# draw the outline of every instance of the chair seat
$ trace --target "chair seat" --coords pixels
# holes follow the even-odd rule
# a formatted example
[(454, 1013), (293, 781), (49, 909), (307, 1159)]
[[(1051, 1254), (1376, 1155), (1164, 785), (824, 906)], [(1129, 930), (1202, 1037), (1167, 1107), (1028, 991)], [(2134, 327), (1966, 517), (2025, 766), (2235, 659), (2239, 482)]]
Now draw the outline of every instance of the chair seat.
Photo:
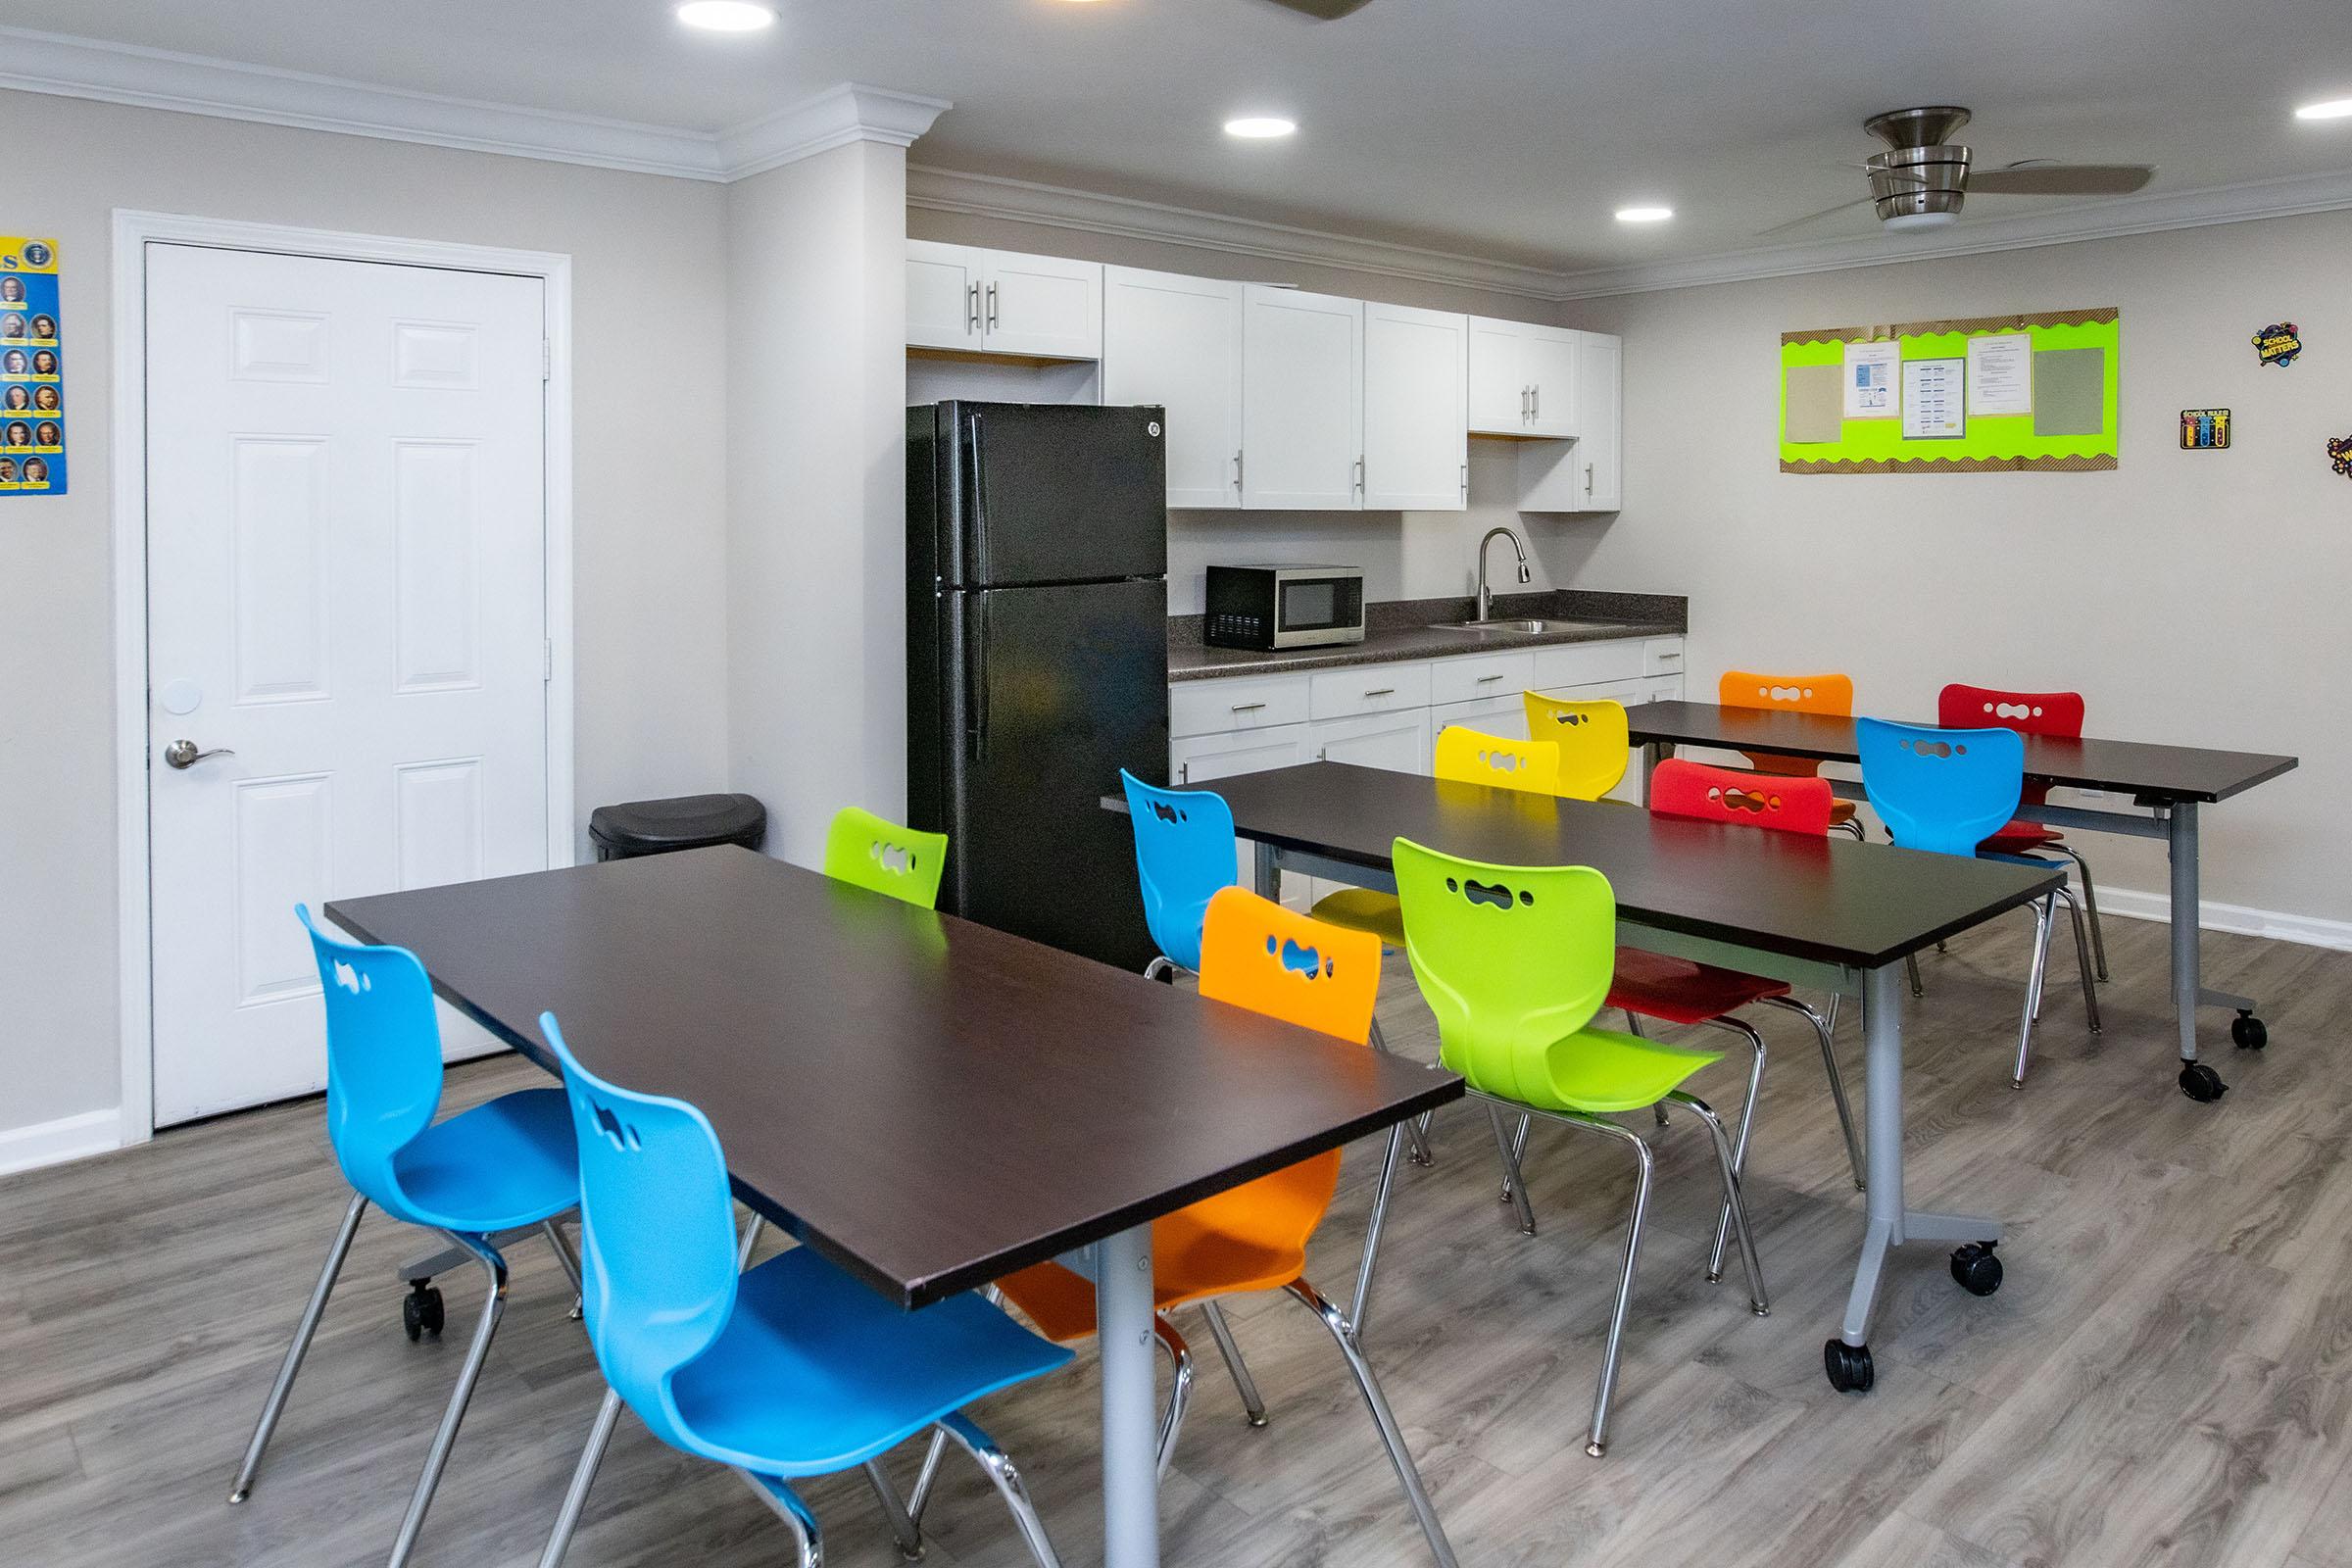
[(2063, 840), (2064, 834), (2041, 824), (2014, 818), (1979, 845), (1980, 852), (1996, 853), (2024, 851), (2059, 843)]
[(672, 1378), (669, 1387), (683, 1433), (707, 1458), (784, 1478), (836, 1472), (871, 1460), (989, 1393), (1059, 1368), (1071, 1353), (1049, 1344), (977, 1296), (966, 1295), (909, 1313), (867, 1288), (805, 1246), (778, 1254), (741, 1277), (734, 1313), (715, 1345)]
[(437, 1229), (481, 1234), (533, 1225), (575, 1208), (580, 1200), (577, 1153), (570, 1112), (564, 1090), (549, 1088), (514, 1092), (430, 1126), (394, 1155), (399, 1184), (411, 1209), (394, 1217)]
[[(1722, 1059), (1723, 1053), (1686, 1048), (1600, 1028), (1587, 1028), (1556, 1041), (1547, 1049), (1536, 1078), (1523, 1077), (1515, 1086), (1474, 1081), (1479, 1091), (1542, 1109), (1603, 1114), (1650, 1107), (1700, 1070)], [(1460, 1071), (1450, 1059), (1444, 1065)]]
[(1678, 1024), (1701, 1024), (1761, 1000), (1788, 995), (1790, 988), (1786, 983), (1622, 946), (1616, 952), (1616, 967), (1605, 1004)]
[(1314, 905), (1310, 912), (1313, 918), (1350, 929), (1370, 932), (1381, 937), (1386, 946), (1401, 948), (1405, 942), (1400, 905), (1395, 896), (1367, 889), (1349, 888), (1329, 895)]

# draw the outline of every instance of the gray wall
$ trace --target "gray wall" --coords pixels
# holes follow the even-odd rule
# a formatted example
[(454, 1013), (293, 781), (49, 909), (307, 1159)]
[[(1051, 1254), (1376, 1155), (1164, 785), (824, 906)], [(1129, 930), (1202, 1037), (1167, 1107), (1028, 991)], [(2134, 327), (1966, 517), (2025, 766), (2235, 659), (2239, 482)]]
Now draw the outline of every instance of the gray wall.
[[(714, 185), (0, 91), (0, 145), (40, 152), (11, 159), (2, 219), (10, 230), (60, 237), (74, 471), (70, 496), (0, 503), (0, 1132), (115, 1105), (120, 1088), (109, 463), (111, 213), (117, 207), (569, 253), (575, 260), (577, 804), (582, 814), (601, 802), (718, 786), (725, 776), (723, 486), (725, 191)], [(659, 452), (641, 440), (650, 422), (666, 429)]]

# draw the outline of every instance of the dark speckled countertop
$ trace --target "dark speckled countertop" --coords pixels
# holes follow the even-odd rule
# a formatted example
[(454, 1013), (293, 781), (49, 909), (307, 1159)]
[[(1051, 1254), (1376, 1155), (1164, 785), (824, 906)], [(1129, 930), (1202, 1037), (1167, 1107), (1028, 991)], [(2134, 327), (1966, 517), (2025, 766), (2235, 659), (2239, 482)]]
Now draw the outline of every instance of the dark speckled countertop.
[(1470, 619), (1476, 610), (1470, 597), (1377, 603), (1368, 608), (1365, 639), (1360, 643), (1272, 651), (1209, 648), (1202, 642), (1203, 615), (1171, 616), (1168, 635), (1169, 679), (1178, 681), (1430, 659), (1546, 645), (1681, 634), (1687, 630), (1687, 599), (1681, 596), (1553, 590), (1542, 593), (1495, 595), (1492, 613), (1498, 618), (1542, 618), (1559, 623), (1542, 634), (1474, 633), (1438, 629), (1439, 623)]

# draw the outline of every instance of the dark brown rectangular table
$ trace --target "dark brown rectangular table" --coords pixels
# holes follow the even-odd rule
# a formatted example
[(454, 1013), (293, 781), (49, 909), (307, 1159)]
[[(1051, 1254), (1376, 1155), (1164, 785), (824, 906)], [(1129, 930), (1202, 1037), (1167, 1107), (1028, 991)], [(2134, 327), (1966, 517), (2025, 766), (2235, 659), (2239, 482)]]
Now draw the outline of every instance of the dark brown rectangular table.
[[(2169, 851), (2172, 976), (2183, 1087), (2211, 1068), (2191, 1070), (2197, 1060), (2196, 1010), (2200, 1004), (2234, 1009), (2244, 1021), (2236, 1029), (2260, 1030), (2255, 1000), (2208, 990), (2201, 986), (2199, 808), (2223, 802), (2297, 767), (2295, 757), (2088, 738), (2071, 740), (2025, 736), (2027, 778), (2055, 786), (2128, 793), (2141, 811), (2118, 811), (2050, 804), (2021, 806), (2018, 815), (2029, 820), (2129, 836), (2165, 839)], [(1853, 718), (1685, 702), (1660, 702), (1628, 707), (1631, 742), (1644, 752), (1644, 774), (1680, 744), (1849, 763), (1860, 760)], [(1834, 785), (1847, 798), (1867, 799), (1861, 786), (1839, 779)], [(2221, 1082), (2214, 1076), (2205, 1099), (2218, 1098)]]
[(1393, 891), (1392, 846), (1397, 837), (1493, 864), (1591, 864), (1608, 877), (1617, 900), (1620, 942), (1862, 998), (1865, 1007), (1867, 1223), (1839, 1338), (1864, 1356), (1881, 1269), (1890, 1248), (1916, 1241), (1966, 1243), (1998, 1241), (2002, 1228), (1993, 1218), (1909, 1209), (1903, 1200), (1902, 960), (1939, 939), (2045, 897), (2064, 880), (2060, 870), (1667, 818), (1619, 803), (1570, 801), (1330, 761), (1217, 780), (1241, 837), (1255, 842), (1258, 885), (1271, 896), (1284, 869)]
[(552, 1009), (583, 1062), (620, 1084), (696, 1102), (712, 1120), (742, 1200), (909, 1308), (942, 1298), (1039, 1260), (1091, 1249), (1102, 1344), (1105, 1504), (1113, 1568), (1149, 1568), (1156, 1559), (1150, 1221), (1198, 1199), (1411, 1117), (1461, 1096), (1461, 1081), (975, 924), (914, 907), (737, 848), (719, 848), (330, 903), (328, 916), (366, 940), (409, 948), (424, 963), (438, 994), (543, 1067), (555, 1068), (536, 1020)]

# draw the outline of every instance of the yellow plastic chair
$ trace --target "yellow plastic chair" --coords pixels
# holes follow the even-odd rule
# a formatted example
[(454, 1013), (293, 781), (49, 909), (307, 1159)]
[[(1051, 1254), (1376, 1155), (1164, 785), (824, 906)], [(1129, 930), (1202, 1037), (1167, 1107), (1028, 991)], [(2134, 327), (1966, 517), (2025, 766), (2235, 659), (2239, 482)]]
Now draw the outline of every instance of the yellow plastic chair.
[(1630, 725), (1624, 705), (1611, 699), (1574, 701), (1550, 697), (1532, 690), (1522, 693), (1531, 738), (1555, 744), (1559, 751), (1556, 793), (1565, 798), (1596, 802), (1618, 786), (1626, 772), (1630, 757)]

